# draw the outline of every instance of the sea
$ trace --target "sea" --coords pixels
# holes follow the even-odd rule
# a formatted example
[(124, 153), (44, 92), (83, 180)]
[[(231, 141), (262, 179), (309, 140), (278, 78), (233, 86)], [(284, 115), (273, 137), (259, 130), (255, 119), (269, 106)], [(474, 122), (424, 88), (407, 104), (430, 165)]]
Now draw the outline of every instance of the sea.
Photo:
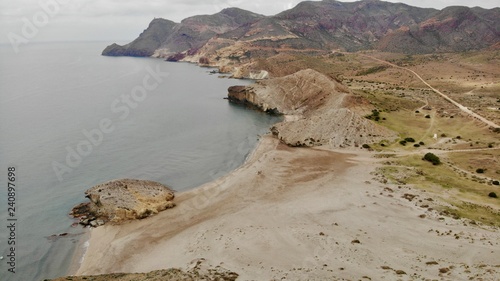
[(111, 42), (33, 43), (21, 46), (17, 54), (9, 44), (0, 46), (0, 281), (37, 281), (66, 275), (75, 254), (81, 252), (88, 229), (72, 225), (75, 221), (67, 215), (74, 205), (86, 201), (84, 191), (93, 186), (113, 179), (130, 178), (153, 180), (169, 186), (179, 192), (190, 190), (227, 174), (242, 164), (255, 147), (259, 139), (279, 118), (229, 103), (226, 99), (228, 86), (247, 85), (253, 81), (222, 78), (210, 69), (187, 63), (174, 63), (155, 58), (111, 57), (102, 56), (101, 51)]

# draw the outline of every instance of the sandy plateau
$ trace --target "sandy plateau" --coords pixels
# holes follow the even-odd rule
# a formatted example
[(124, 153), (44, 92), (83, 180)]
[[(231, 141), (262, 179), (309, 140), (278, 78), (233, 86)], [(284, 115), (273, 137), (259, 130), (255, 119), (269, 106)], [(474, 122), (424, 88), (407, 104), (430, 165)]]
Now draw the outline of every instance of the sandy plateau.
[(238, 280), (477, 280), (497, 280), (500, 273), (500, 234), (497, 228), (473, 223), (466, 219), (456, 219), (440, 216), (433, 208), (440, 203), (424, 191), (384, 182), (380, 175), (374, 174), (381, 161), (365, 150), (331, 150), (327, 147), (317, 148), (289, 148), (270, 136), (265, 136), (247, 163), (229, 175), (194, 190), (178, 194), (176, 198), (177, 207), (161, 213), (156, 216), (118, 226), (106, 225), (92, 230), (89, 249), (77, 275), (125, 272), (145, 272), (172, 267), (184, 268), (193, 260), (202, 258), (239, 274)]

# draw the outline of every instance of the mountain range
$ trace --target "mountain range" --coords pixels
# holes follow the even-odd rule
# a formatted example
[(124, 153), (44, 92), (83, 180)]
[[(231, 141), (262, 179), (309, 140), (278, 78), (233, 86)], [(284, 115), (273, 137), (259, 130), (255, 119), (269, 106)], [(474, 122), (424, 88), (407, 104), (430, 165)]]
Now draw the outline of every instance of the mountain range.
[(103, 55), (114, 56), (145, 56), (168, 57), (174, 55), (171, 60), (181, 59), (185, 56), (194, 55), (203, 47), (209, 44), (212, 51), (236, 44), (254, 48), (262, 48), (305, 50), (330, 50), (334, 49), (346, 51), (375, 50), (411, 54), (417, 54), (439, 52), (457, 52), (478, 50), (496, 45), (500, 42), (500, 8), (486, 9), (476, 7), (472, 8), (457, 6), (448, 7), (441, 10), (415, 7), (399, 3), (392, 3), (375, 0), (366, 0), (347, 3), (331, 0), (305, 1), (290, 9), (273, 16), (265, 16), (237, 8), (227, 8), (216, 14), (195, 16), (184, 19), (179, 23), (159, 18), (154, 19), (139, 37), (130, 43), (122, 46), (115, 44), (110, 45), (103, 51)]

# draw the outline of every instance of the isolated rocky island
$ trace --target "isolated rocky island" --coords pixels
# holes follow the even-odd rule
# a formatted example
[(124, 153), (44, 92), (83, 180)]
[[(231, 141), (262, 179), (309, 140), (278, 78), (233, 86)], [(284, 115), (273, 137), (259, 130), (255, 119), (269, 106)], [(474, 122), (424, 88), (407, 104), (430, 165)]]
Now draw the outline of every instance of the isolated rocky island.
[(263, 16), (236, 8), (226, 9), (217, 14), (191, 17), (178, 23), (156, 18), (137, 39), (124, 46), (113, 44), (104, 50), (103, 55), (160, 57), (170, 61), (185, 61), (213, 67), (236, 78), (263, 78), (251, 85), (230, 87), (227, 96), (229, 101), (246, 105), (268, 113), (284, 115), (284, 120), (270, 128), (271, 134), (262, 137), (258, 147), (244, 165), (228, 175), (190, 191), (173, 195), (170, 189), (157, 183), (128, 180), (113, 181), (91, 189), (86, 193), (91, 202), (86, 205), (93, 215), (94, 226), (105, 220), (112, 222), (92, 230), (88, 251), (76, 275), (56, 280), (82, 280), (91, 274), (94, 280), (264, 280), (497, 280), (500, 273), (500, 188), (500, 106), (500, 9), (450, 7), (440, 10), (370, 0), (348, 3), (333, 1), (304, 2), (275, 16)]

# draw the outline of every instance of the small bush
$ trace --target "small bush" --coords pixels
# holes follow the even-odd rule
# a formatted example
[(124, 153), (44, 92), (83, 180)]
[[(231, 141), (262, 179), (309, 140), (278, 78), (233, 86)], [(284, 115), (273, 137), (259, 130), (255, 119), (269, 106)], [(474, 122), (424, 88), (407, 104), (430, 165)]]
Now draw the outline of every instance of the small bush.
[(362, 147), (366, 149), (370, 149), (371, 148), (370, 145), (366, 144), (363, 144)]
[(430, 162), (434, 165), (438, 165), (442, 162), (440, 162), (440, 158), (434, 154), (432, 153), (429, 153), (425, 154), (425, 155), (423, 159)]
[(490, 192), (488, 195), (489, 197), (494, 198), (498, 198), (495, 192)]
[(399, 143), (404, 146), (406, 146), (406, 142), (407, 143), (405, 140), (401, 140)]
[(414, 144), (414, 147), (418, 147), (416, 148), (420, 147), (420, 144)]
[(426, 144), (422, 141), (419, 142), (419, 143), (421, 146)]
[(488, 148), (493, 148), (493, 144), (491, 142), (489, 145), (488, 143)]
[(430, 119), (432, 117), (429, 115), (425, 115), (425, 119), (426, 118)]
[(477, 173), (481, 174), (485, 172), (485, 169), (479, 168), (476, 170), (476, 174)]
[(375, 110), (372, 110), (372, 114), (364, 117), (366, 117), (366, 118), (371, 120), (380, 121), (381, 117), (380, 119), (380, 113), (377, 109), (373, 109)]
[(495, 180), (491, 182), (493, 183), (491, 184), (496, 185), (500, 185), (500, 182), (496, 180)]
[(409, 137), (404, 139), (406, 140), (404, 141), (414, 143), (415, 141), (413, 138)]

